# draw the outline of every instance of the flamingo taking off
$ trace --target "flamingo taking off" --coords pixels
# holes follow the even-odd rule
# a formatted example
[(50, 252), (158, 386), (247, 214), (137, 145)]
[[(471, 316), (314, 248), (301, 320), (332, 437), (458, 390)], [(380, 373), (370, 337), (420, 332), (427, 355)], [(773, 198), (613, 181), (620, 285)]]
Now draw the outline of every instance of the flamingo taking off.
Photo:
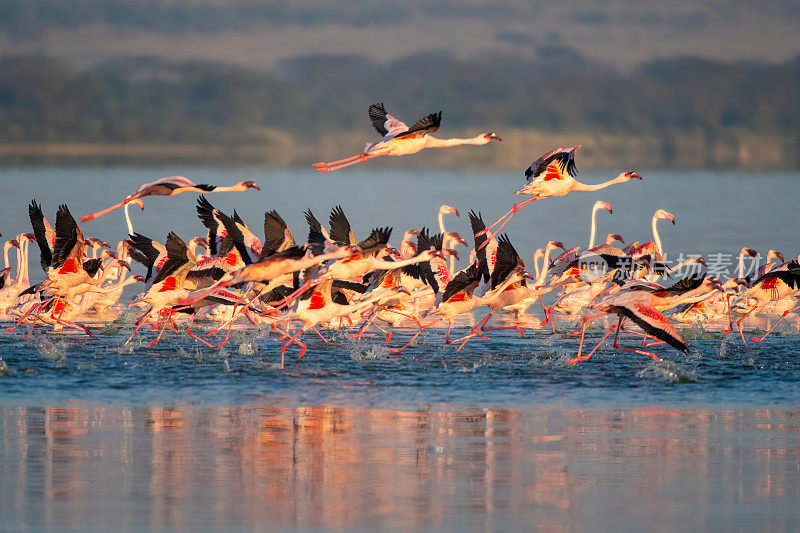
[(622, 183), (635, 179), (643, 179), (636, 171), (623, 172), (613, 179), (597, 184), (592, 185), (581, 183), (574, 178), (577, 172), (573, 154), (582, 146), (577, 145), (567, 149), (558, 148), (540, 157), (524, 171), (528, 183), (514, 194), (530, 195), (533, 197), (516, 204), (493, 224), (482, 231), (481, 235), (488, 233), (493, 227), (498, 226), (492, 235), (496, 235), (505, 225), (521, 208), (538, 199), (556, 196), (564, 196), (573, 191), (596, 191), (618, 183)]
[(369, 115), (374, 127), (382, 137), (381, 141), (372, 144), (368, 143), (362, 153), (336, 161), (315, 163), (316, 172), (329, 172), (384, 155), (396, 156), (414, 154), (425, 148), (448, 147), (463, 145), (482, 145), (487, 144), (493, 140), (502, 141), (494, 132), (480, 134), (472, 138), (458, 138), (442, 139), (434, 137), (430, 134), (437, 131), (441, 123), (442, 111), (430, 114), (420, 119), (410, 127), (398, 119), (387, 113), (383, 103), (370, 105)]
[(214, 192), (241, 192), (252, 188), (261, 190), (254, 181), (243, 181), (231, 186), (216, 186), (204, 184), (196, 184), (187, 178), (180, 176), (171, 176), (141, 185), (137, 190), (120, 202), (99, 212), (81, 217), (82, 222), (91, 221), (112, 211), (144, 197), (153, 195), (164, 196), (173, 196), (185, 192), (209, 193)]

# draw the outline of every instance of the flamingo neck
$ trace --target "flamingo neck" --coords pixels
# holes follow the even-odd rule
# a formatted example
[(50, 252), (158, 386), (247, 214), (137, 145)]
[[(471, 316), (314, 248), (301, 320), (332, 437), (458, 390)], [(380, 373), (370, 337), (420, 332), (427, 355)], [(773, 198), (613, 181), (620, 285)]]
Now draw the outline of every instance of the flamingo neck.
[(124, 206), (124, 212), (128, 233), (128, 235), (133, 235), (134, 231), (133, 228), (129, 214), (129, 209), (130, 203), (126, 203)]
[(12, 246), (9, 241), (6, 241), (4, 245), (4, 268), (7, 268), (9, 265), (9, 256), (8, 252), (10, 247)]
[(655, 243), (660, 257), (659, 259), (663, 260), (664, 255), (663, 254), (663, 250), (662, 245), (657, 229), (657, 222), (658, 218), (654, 215), (652, 219), (651, 225)]
[(588, 250), (594, 247), (595, 238), (596, 234), (596, 214), (599, 208), (598, 206), (594, 206), (592, 210), (591, 217), (590, 237), (589, 241)]
[(574, 186), (572, 190), (590, 192), (600, 190), (615, 184), (620, 183), (626, 180), (624, 176), (617, 176), (617, 177), (602, 183), (591, 185), (582, 183), (576, 181)]
[(426, 147), (449, 147), (463, 145), (480, 145), (487, 144), (489, 141), (482, 133), (472, 138), (458, 138), (442, 139), (427, 135), (425, 137)]
[(551, 252), (555, 247), (549, 242), (545, 249), (544, 255), (544, 259), (541, 271), (538, 272), (535, 282), (535, 286), (539, 287), (543, 285), (547, 274), (549, 270), (548, 266), (549, 264)]
[[(535, 271), (536, 273), (536, 278), (538, 279), (540, 272), (539, 259), (544, 257), (544, 253), (541, 249), (537, 249), (534, 253), (533, 259)], [(543, 269), (544, 267), (544, 263), (542, 267)]]
[(738, 258), (738, 278), (743, 280), (744, 276), (744, 255), (741, 251)]

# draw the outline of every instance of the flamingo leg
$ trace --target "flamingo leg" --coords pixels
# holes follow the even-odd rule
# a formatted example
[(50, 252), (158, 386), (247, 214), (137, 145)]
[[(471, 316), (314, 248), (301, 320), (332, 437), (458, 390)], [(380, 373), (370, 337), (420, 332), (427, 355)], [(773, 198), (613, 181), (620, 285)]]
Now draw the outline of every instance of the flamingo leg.
[(629, 348), (624, 347), (619, 345), (618, 342), (619, 328), (617, 328), (617, 332), (615, 336), (613, 346), (614, 348), (632, 352), (642, 355), (646, 355), (652, 358), (657, 361), (660, 361), (661, 359), (651, 352), (647, 352), (635, 349)]
[(424, 330), (441, 321), (442, 319), (440, 318), (435, 320), (430, 323), (419, 328), (418, 332), (413, 336), (411, 338), (405, 345), (400, 348), (391, 348), (388, 350), (392, 353), (402, 353)]
[(481, 333), (481, 329), (488, 321), (491, 317), (493, 313), (491, 313), (488, 315), (472, 328), (472, 330), (465, 336), (455, 340), (454, 342), (462, 341), (461, 345), (455, 351), (459, 351), (463, 348), (470, 338), (475, 337), (480, 337), (485, 339), (489, 338)]
[(87, 215), (81, 218), (81, 222), (91, 221), (104, 215), (131, 202), (140, 198), (141, 197), (129, 197), (122, 201), (105, 209), (93, 214)]
[(154, 347), (158, 344), (163, 333), (168, 323), (169, 322), (165, 321), (155, 340), (150, 342), (150, 347)]
[(583, 333), (588, 322), (592, 321), (597, 318), (606, 314), (605, 312), (600, 312), (593, 315), (588, 315), (590, 316), (582, 318), (582, 326), (581, 330), (577, 330), (569, 335), (571, 336), (575, 336), (579, 334), (583, 337)]
[[(381, 310), (386, 308), (382, 307), (371, 313), (372, 309), (368, 309), (361, 314), (363, 320), (365, 318), (365, 314), (370, 313), (369, 317), (360, 327), (358, 332), (350, 335), (352, 337), (358, 338), (360, 340), (366, 327), (373, 323), (378, 314)], [(387, 340), (387, 345), (389, 342)]]
[[(579, 349), (578, 355), (568, 361), (567, 364), (570, 365), (583, 361), (588, 360), (595, 352), (605, 341), (612, 331), (616, 329), (618, 333), (618, 328), (619, 324), (610, 327), (600, 341), (590, 353), (586, 355), (581, 355), (584, 338), (583, 331), (581, 337), (581, 343)], [(584, 321), (584, 330), (586, 324)]]
[(361, 154), (359, 157), (347, 162), (336, 165), (316, 168), (316, 172), (331, 172), (343, 168), (375, 158), (384, 155), (382, 152), (378, 154)]
[(726, 293), (726, 305), (728, 313), (729, 319), (729, 327), (720, 332), (724, 334), (729, 333), (733, 331), (733, 324), (731, 308), (730, 303), (730, 299), (733, 293)]
[(791, 309), (784, 312), (781, 316), (763, 336), (759, 338), (760, 337), (751, 336), (749, 340), (757, 342), (762, 342), (775, 328), (780, 321), (793, 311), (797, 309), (797, 306)]
[(349, 157), (338, 160), (326, 162), (321, 162), (315, 163), (311, 166), (318, 168), (323, 167), (328, 167), (332, 166), (351, 161), (352, 160), (363, 157), (366, 154), (360, 153)]
[(550, 322), (554, 335), (556, 332), (554, 324), (551, 314), (552, 305), (550, 308), (546, 308), (540, 295), (538, 298), (542, 307), (544, 314), (545, 320), (539, 326), (543, 326)]
[(299, 355), (299, 358), (302, 358), (306, 350), (307, 346), (299, 341), (299, 336), (304, 332), (303, 328), (300, 328), (295, 334), (291, 336), (287, 342), (282, 346), (281, 351), (281, 369), (284, 370), (284, 361), (285, 351), (289, 344), (294, 343), (298, 344), (301, 348)]
[(319, 331), (315, 326), (312, 327), (313, 330), (326, 344), (330, 342), (319, 332)]
[(739, 333), (742, 339), (745, 349), (747, 346), (742, 329), (742, 322), (758, 307), (755, 304), (751, 309), (740, 318), (736, 322), (736, 326)]
[(214, 346), (210, 343), (192, 333), (191, 330), (192, 324), (193, 326), (194, 317), (192, 317), (187, 327), (186, 333), (191, 337), (194, 338), (209, 347), (213, 347)]
[[(483, 242), (479, 248), (480, 249), (486, 246), (491, 239), (495, 237), (499, 232), (516, 213), (523, 207), (539, 199), (538, 195), (513, 205), (511, 209), (498, 219), (494, 224), (475, 234), (476, 238), (482, 235), (488, 235), (487, 240)], [(489, 231), (496, 226), (498, 226), (494, 233), (489, 234)]]

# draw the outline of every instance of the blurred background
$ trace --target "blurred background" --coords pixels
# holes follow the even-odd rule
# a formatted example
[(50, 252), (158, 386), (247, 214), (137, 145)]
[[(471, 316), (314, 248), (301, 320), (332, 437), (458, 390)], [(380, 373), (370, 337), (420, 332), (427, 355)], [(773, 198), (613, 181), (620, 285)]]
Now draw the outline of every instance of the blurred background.
[(179, 164), (307, 167), (311, 162), (353, 154), (377, 138), (367, 119), (367, 105), (379, 101), (409, 125), (428, 112), (444, 109), (442, 137), (497, 131), (505, 140), (489, 149), (427, 150), (411, 158), (389, 158), (380, 165), (521, 170), (536, 156), (556, 146), (581, 143), (580, 168), (618, 168), (623, 160), (638, 168), (677, 168), (796, 169), (800, 161), (800, 3), (781, 0), (737, 1), (564, 0), (558, 3), (523, 0), (412, 0), (391, 3), (357, 0), (0, 0), (0, 164), (107, 165)]

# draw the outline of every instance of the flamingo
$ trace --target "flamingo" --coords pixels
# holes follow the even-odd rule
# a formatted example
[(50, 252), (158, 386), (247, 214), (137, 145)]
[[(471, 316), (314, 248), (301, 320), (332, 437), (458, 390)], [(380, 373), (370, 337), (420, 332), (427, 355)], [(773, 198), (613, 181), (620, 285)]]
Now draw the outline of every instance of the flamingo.
[(173, 196), (185, 192), (197, 192), (201, 193), (220, 192), (239, 192), (251, 189), (259, 190), (258, 185), (253, 181), (243, 181), (231, 186), (217, 186), (202, 184), (196, 184), (187, 178), (180, 176), (170, 176), (142, 185), (122, 201), (99, 212), (82, 217), (80, 221), (85, 222), (93, 220), (129, 203), (134, 202), (138, 199), (153, 195), (162, 196)]
[(509, 220), (523, 207), (536, 200), (549, 197), (564, 196), (573, 191), (596, 191), (618, 183), (628, 182), (632, 179), (643, 179), (636, 171), (623, 172), (613, 179), (597, 184), (591, 185), (578, 182), (575, 178), (577, 171), (574, 159), (575, 151), (581, 147), (577, 145), (570, 148), (558, 148), (540, 157), (525, 170), (525, 176), (528, 184), (514, 193), (518, 195), (529, 195), (533, 198), (514, 204), (511, 209), (490, 226), (481, 231), (481, 235), (488, 234), (493, 227), (498, 226), (492, 235), (496, 235)]
[(441, 123), (442, 111), (424, 116), (410, 127), (386, 112), (383, 102), (369, 106), (369, 115), (373, 126), (382, 137), (381, 141), (367, 145), (362, 153), (336, 161), (315, 163), (316, 172), (330, 172), (384, 155), (397, 156), (414, 154), (425, 148), (448, 147), (463, 145), (484, 145), (494, 140), (501, 140), (494, 132), (480, 134), (472, 138), (462, 138), (440, 139), (429, 134), (437, 131)]

